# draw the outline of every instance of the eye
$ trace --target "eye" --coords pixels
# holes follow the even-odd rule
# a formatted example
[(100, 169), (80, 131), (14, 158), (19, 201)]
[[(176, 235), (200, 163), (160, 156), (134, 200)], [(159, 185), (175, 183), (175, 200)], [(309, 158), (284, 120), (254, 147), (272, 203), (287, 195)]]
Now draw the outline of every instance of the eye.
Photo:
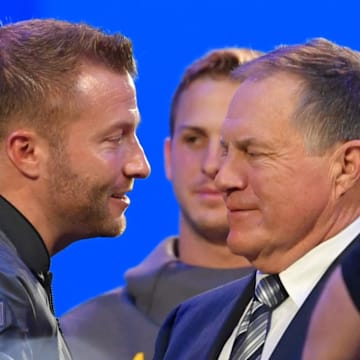
[(251, 157), (253, 157), (257, 155), (257, 153), (253, 151), (251, 151), (247, 149), (246, 149), (245, 153), (247, 153), (245, 154)]
[(108, 141), (111, 143), (115, 144), (119, 144), (123, 142), (124, 139), (126, 134), (124, 130), (120, 131), (122, 132), (117, 132), (117, 133), (109, 137), (107, 140)]
[(193, 133), (183, 133), (181, 137), (181, 141), (184, 145), (189, 147), (190, 148), (199, 149), (204, 147), (207, 143), (207, 137), (201, 134)]
[(123, 135), (119, 136), (118, 136), (110, 138), (109, 141), (115, 143), (115, 144), (119, 144), (123, 141), (124, 137)]
[(262, 154), (262, 153), (257, 150), (246, 148), (244, 152), (245, 152), (245, 154), (249, 157), (258, 157), (264, 154)]
[(197, 135), (185, 135), (184, 138), (183, 137), (185, 143), (188, 143), (192, 144), (197, 142), (198, 140), (199, 142), (199, 136)]

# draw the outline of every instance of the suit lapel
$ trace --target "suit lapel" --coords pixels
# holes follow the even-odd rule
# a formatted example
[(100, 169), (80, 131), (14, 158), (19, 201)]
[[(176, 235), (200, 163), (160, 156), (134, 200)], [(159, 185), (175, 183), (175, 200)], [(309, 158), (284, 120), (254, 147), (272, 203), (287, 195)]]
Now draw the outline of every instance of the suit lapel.
[(340, 263), (344, 256), (348, 254), (357, 244), (360, 240), (360, 234), (350, 244), (335, 260), (329, 267), (310, 294), (293, 319), (275, 348), (270, 358), (272, 360), (278, 360), (289, 359), (296, 360), (301, 359), (302, 351), (305, 340), (306, 334), (312, 313), (319, 297), (326, 282), (326, 281), (336, 266)]
[(214, 324), (215, 328), (214, 333), (216, 337), (213, 339), (212, 344), (206, 359), (217, 359), (223, 347), (237, 325), (247, 305), (254, 294), (255, 282), (255, 277), (256, 271), (239, 281), (240, 286), (236, 288), (235, 296), (233, 296), (233, 300), (227, 304), (225, 304), (222, 313), (218, 317), (219, 320)]

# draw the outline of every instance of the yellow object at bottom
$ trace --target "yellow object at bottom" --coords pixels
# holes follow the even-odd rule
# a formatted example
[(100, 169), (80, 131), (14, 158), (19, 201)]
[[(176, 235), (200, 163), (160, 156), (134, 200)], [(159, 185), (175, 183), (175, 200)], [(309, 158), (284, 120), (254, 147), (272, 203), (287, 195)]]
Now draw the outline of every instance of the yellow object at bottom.
[(133, 358), (133, 360), (145, 360), (144, 353), (140, 352), (141, 353), (137, 353)]

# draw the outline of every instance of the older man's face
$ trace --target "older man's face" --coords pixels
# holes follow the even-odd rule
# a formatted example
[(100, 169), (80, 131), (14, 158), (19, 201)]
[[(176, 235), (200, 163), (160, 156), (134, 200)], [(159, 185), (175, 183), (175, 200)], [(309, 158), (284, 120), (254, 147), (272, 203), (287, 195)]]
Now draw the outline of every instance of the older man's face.
[(330, 216), (335, 202), (332, 157), (330, 153), (320, 156), (309, 155), (305, 148), (303, 136), (290, 122), (299, 97), (299, 78), (285, 74), (277, 74), (257, 82), (245, 81), (238, 89), (231, 103), (222, 129), (223, 151), (222, 164), (215, 180), (218, 187), (223, 193), (228, 211), (230, 230), (227, 243), (233, 252), (245, 256), (258, 268), (267, 272), (276, 272), (284, 269), (326, 237), (329, 226)]

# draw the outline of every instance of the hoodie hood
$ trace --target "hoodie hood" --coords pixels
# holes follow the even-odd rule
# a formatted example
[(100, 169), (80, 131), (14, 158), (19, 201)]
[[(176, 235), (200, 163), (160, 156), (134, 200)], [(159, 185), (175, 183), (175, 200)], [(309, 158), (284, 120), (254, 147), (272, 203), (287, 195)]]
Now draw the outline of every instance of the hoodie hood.
[(126, 272), (125, 277), (127, 284), (127, 291), (137, 307), (156, 324), (161, 325), (170, 311), (179, 304), (185, 300), (200, 293), (240, 278), (252, 272), (254, 268), (250, 267), (235, 269), (218, 269), (198, 267), (185, 264), (178, 259), (175, 253), (176, 245), (178, 239), (175, 235), (167, 238), (156, 247), (145, 259), (142, 263)]

